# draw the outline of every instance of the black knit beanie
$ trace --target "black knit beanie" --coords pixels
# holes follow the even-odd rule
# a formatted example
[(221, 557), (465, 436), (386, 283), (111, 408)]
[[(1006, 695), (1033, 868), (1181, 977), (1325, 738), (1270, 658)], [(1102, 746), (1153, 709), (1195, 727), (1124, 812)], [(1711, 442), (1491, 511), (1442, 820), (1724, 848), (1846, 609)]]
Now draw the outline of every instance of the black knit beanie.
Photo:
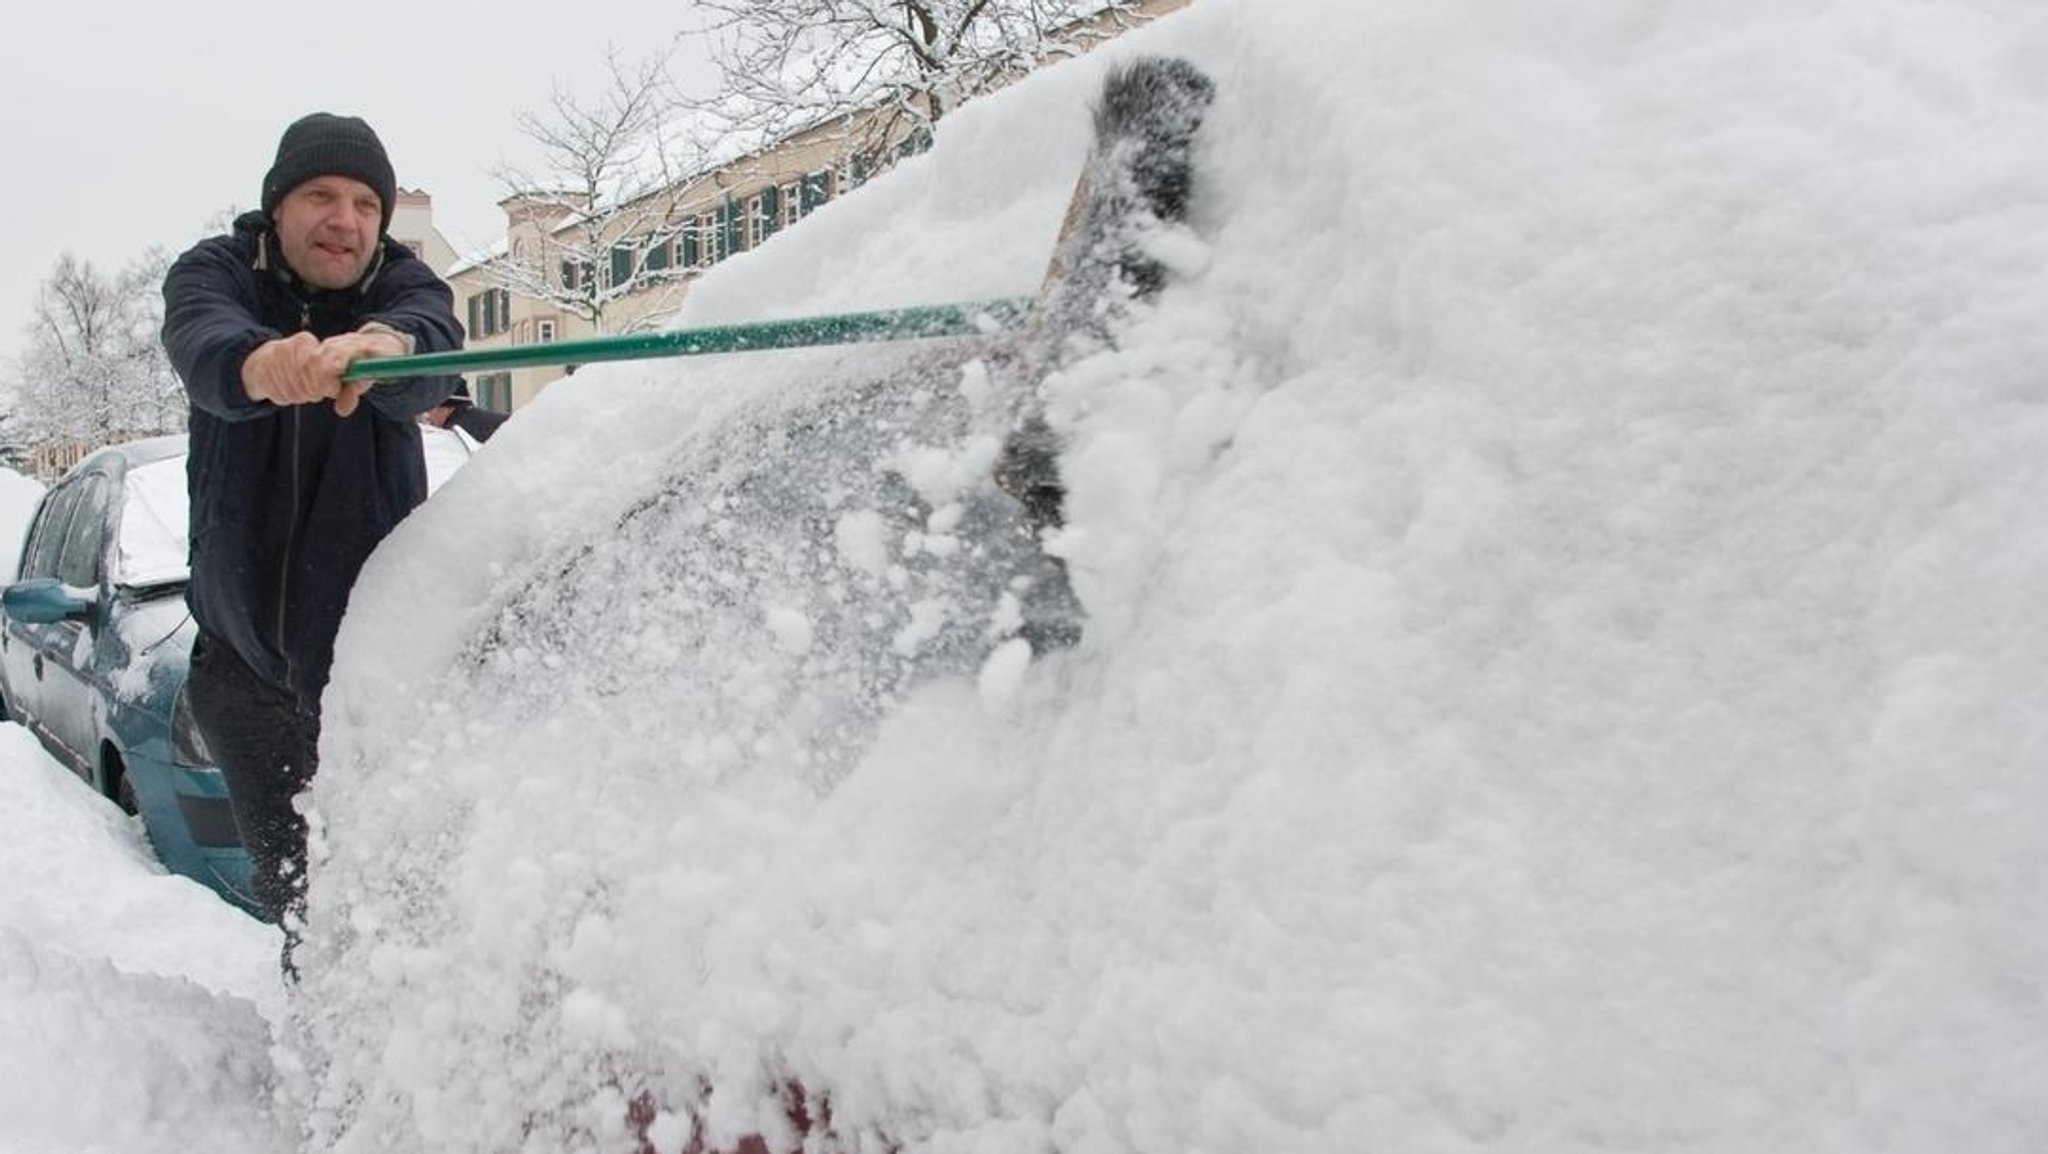
[(288, 126), (280, 140), (275, 160), (263, 181), (261, 209), (268, 216), (296, 186), (320, 176), (341, 176), (358, 180), (373, 189), (380, 199), (382, 214), (380, 232), (388, 231), (395, 208), (396, 186), (393, 168), (378, 137), (363, 119), (318, 112), (306, 116)]

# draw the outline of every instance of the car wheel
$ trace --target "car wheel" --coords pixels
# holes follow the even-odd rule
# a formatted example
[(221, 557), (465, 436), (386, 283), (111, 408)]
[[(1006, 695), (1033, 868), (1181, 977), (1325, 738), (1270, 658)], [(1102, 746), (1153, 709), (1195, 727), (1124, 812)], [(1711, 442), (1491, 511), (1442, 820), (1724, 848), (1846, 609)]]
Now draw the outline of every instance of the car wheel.
[(105, 755), (104, 774), (107, 781), (107, 792), (125, 814), (134, 815), (139, 812), (139, 806), (132, 784), (118, 755), (110, 751)]

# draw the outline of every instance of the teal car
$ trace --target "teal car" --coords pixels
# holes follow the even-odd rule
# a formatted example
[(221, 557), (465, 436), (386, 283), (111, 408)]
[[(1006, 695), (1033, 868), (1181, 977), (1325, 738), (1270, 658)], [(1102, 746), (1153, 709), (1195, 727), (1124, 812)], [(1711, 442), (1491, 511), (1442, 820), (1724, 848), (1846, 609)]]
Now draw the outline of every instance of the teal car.
[(0, 591), (0, 707), (97, 791), (140, 818), (155, 852), (168, 870), (201, 882), (235, 904), (250, 909), (250, 861), (241, 845), (222, 776), (205, 751), (182, 693), (194, 629), (183, 596), (187, 579), (186, 439), (180, 434), (101, 449), (84, 459), (45, 494), (25, 536), (15, 580)]

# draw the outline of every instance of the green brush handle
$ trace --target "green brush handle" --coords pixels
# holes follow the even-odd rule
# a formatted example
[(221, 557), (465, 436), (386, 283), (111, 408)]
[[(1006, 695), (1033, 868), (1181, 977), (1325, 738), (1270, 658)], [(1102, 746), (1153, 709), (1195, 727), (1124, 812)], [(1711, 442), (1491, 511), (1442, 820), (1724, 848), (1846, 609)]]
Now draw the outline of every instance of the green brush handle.
[(1017, 324), (1034, 304), (1032, 298), (1007, 298), (977, 302), (930, 306), (590, 338), (497, 348), (444, 352), (356, 361), (343, 373), (343, 380), (360, 381), (550, 365), (582, 364), (842, 344), (968, 335)]

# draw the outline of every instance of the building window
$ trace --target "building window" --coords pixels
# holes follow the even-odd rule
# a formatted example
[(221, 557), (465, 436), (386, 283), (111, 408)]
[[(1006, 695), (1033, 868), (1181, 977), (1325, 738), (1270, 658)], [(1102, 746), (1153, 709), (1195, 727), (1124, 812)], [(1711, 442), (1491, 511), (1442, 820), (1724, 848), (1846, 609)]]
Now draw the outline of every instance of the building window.
[(805, 209), (800, 193), (800, 184), (793, 182), (780, 186), (779, 197), (781, 205), (781, 226), (787, 227), (796, 223), (801, 217)]
[(536, 343), (548, 343), (555, 340), (556, 330), (556, 322), (552, 319), (540, 319), (535, 322)]
[(510, 308), (511, 302), (509, 289), (495, 288), (471, 295), (467, 300), (468, 335), (473, 338), (489, 337), (507, 330), (511, 326)]
[(729, 199), (723, 203), (720, 213), (724, 248), (726, 257), (747, 250), (744, 208), (739, 202)]
[(723, 212), (716, 212), (698, 215), (699, 256), (701, 265), (708, 266), (721, 260), (727, 255), (726, 242), (727, 238), (723, 223)]
[(511, 375), (508, 371), (478, 375), (476, 381), (475, 402), (479, 407), (505, 413), (512, 412)]

